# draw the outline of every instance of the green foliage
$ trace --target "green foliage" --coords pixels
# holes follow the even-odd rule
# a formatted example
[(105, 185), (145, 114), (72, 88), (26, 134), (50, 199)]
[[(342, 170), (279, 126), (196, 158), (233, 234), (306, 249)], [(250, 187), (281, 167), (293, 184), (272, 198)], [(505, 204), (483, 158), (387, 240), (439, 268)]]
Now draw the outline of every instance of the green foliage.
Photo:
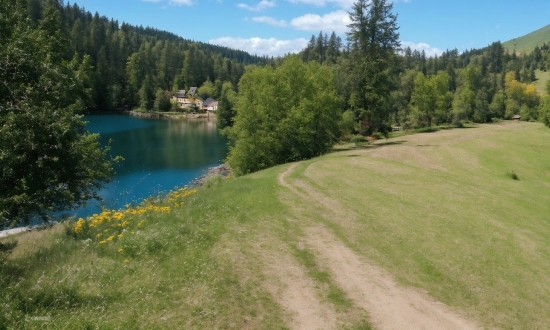
[(218, 102), (218, 110), (216, 111), (217, 121), (217, 125), (218, 129), (222, 130), (228, 127), (233, 126), (234, 118), (236, 114), (234, 109), (236, 98), (236, 93), (231, 82), (226, 82), (222, 84), (221, 96)]
[(239, 84), (239, 93), (237, 98), (235, 123), (228, 133), (232, 146), (227, 160), (237, 175), (253, 172), (279, 164), (310, 158), (324, 153), (331, 149), (338, 136), (338, 123), (340, 119), (340, 111), (338, 107), (338, 97), (334, 86), (333, 75), (330, 69), (315, 62), (304, 63), (296, 56), (289, 56), (283, 61), (282, 65), (276, 68), (268, 67), (252, 68), (244, 74)]
[(431, 127), (434, 122), (438, 124), (442, 122), (447, 122), (448, 115), (452, 99), (452, 95), (449, 91), (449, 76), (446, 72), (440, 71), (437, 75), (426, 78), (420, 71), (414, 82), (414, 89), (411, 98), (411, 103), (413, 106), (413, 114), (419, 126), (426, 126)]
[(544, 102), (541, 102), (541, 104), (539, 108), (539, 118), (546, 126), (550, 127), (550, 94), (546, 94), (548, 95), (544, 98)]
[(155, 110), (163, 112), (170, 111), (173, 107), (173, 106), (170, 100), (171, 94), (170, 92), (164, 91), (160, 89), (158, 89), (155, 97), (154, 108)]
[(368, 139), (365, 137), (361, 135), (354, 135), (350, 138), (350, 142), (354, 143), (356, 146), (362, 143), (368, 142)]
[(339, 124), (340, 131), (342, 136), (346, 136), (354, 133), (355, 132), (357, 120), (356, 120), (354, 112), (350, 110), (346, 110), (342, 115), (342, 118)]
[(208, 79), (199, 87), (197, 93), (206, 97), (206, 98), (210, 97), (217, 98), (218, 96), (216, 92), (216, 88), (214, 84)]
[(396, 14), (392, 13), (393, 5), (385, 0), (360, 0), (355, 2), (350, 13), (350, 20), (348, 38), (351, 48), (349, 73), (352, 93), (350, 99), (350, 104), (355, 111), (364, 131), (369, 134), (385, 126), (389, 118), (391, 92), (397, 89), (394, 74), (400, 70), (396, 54), (400, 45)]
[(27, 223), (31, 217), (40, 216), (46, 220), (51, 213), (84, 204), (87, 200), (99, 197), (97, 192), (110, 177), (112, 170), (110, 162), (106, 161), (106, 151), (100, 148), (97, 135), (90, 134), (85, 131), (85, 124), (77, 113), (85, 109), (87, 93), (85, 83), (86, 57), (80, 67), (71, 67), (71, 63), (64, 62), (60, 55), (64, 46), (59, 35), (59, 13), (52, 7), (46, 8), (37, 28), (33, 28), (24, 8), (14, 0), (2, 0), (0, 4), (0, 12), (11, 15), (0, 15), (0, 59), (0, 135), (0, 161), (2, 168), (0, 179), (0, 227), (7, 226), (17, 223)]

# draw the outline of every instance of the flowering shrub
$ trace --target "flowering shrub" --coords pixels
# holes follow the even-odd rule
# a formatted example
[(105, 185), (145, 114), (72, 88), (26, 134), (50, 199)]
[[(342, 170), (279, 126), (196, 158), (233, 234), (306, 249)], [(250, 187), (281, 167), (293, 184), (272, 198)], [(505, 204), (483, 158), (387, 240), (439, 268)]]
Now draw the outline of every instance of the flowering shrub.
[[(184, 206), (184, 199), (196, 193), (196, 189), (190, 190), (186, 187), (169, 192), (164, 199), (164, 206), (154, 204), (150, 201), (145, 201), (136, 206), (126, 205), (125, 209), (117, 210), (105, 210), (98, 214), (94, 214), (86, 219), (80, 218), (76, 221), (72, 227), (72, 234), (79, 238), (89, 238), (101, 245), (107, 245), (121, 241), (127, 235), (133, 235), (136, 231), (145, 226), (149, 217), (158, 214), (169, 213), (176, 208), (180, 208)], [(123, 249), (119, 247), (118, 252), (123, 253)], [(127, 263), (130, 261), (126, 258), (123, 262)]]

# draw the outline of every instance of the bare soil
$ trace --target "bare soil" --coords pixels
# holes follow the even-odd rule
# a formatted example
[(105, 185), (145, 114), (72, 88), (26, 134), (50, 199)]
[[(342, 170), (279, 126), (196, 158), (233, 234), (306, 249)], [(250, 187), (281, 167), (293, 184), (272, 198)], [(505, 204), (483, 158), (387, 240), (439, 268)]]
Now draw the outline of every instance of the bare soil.
[[(370, 317), (370, 322), (375, 329), (479, 329), (478, 325), (442, 303), (436, 301), (426, 293), (414, 288), (404, 287), (398, 284), (388, 272), (372, 263), (364, 257), (357, 254), (327, 228), (320, 224), (315, 226), (304, 228), (305, 237), (303, 243), (316, 254), (323, 268), (329, 271), (336, 285), (342, 289), (352, 301), (355, 306), (364, 309)], [(278, 302), (287, 310), (292, 311), (294, 317), (289, 326), (293, 329), (332, 329), (337, 324), (336, 313), (330, 311), (328, 306), (319, 302), (304, 271), (287, 258), (272, 258), (266, 263), (269, 276), (274, 276), (280, 284), (270, 290), (278, 298)], [(301, 180), (287, 178), (298, 164), (291, 164), (278, 178), (278, 183), (289, 190), (298, 199), (305, 198), (318, 201), (327, 217), (337, 217), (343, 221), (352, 223), (357, 216), (354, 212), (345, 208), (335, 200)]]

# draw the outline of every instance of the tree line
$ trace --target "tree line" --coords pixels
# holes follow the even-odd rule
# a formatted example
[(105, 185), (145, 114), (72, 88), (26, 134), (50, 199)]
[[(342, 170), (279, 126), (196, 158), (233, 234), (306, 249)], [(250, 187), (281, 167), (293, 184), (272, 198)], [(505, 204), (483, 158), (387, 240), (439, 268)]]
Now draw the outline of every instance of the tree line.
[(62, 0), (28, 0), (27, 7), (30, 20), (36, 24), (42, 19), (46, 8), (51, 7), (58, 11), (60, 16), (59, 23), (60, 37), (68, 41), (60, 55), (66, 60), (86, 61), (86, 86), (90, 91), (89, 110), (107, 110), (126, 107), (132, 108), (139, 107), (146, 110), (151, 110), (163, 103), (159, 98), (165, 96), (158, 91), (173, 91), (206, 85), (205, 90), (212, 96), (219, 97), (224, 82), (230, 82), (235, 88), (247, 64), (265, 64), (269, 58), (251, 55), (247, 52), (185, 39), (174, 34), (149, 27), (135, 26), (89, 12), (75, 4), (66, 3)]
[[(494, 119), (510, 119), (518, 113), (524, 120), (545, 120), (548, 115), (548, 102), (544, 94), (549, 95), (550, 85), (546, 89), (546, 93), (538, 93), (533, 83), (537, 80), (535, 72), (550, 70), (550, 47), (546, 44), (535, 47), (532, 53), (521, 54), (505, 49), (501, 42), (495, 42), (487, 47), (460, 52), (456, 49), (446, 51), (439, 55), (427, 56), (424, 51), (395, 47), (397, 54), (392, 61), (385, 92), (389, 99), (376, 105), (379, 110), (378, 119), (388, 125), (402, 126), (410, 128), (446, 124), (459, 124), (464, 121), (483, 122), (490, 122)], [(304, 61), (314, 61), (332, 67), (339, 93), (342, 97), (342, 111), (351, 111), (346, 115), (362, 119), (361, 108), (366, 108), (366, 104), (358, 106), (353, 90), (366, 82), (358, 82), (354, 75), (357, 71), (357, 49), (354, 50), (353, 40), (339, 49), (333, 49), (335, 43), (328, 43), (327, 35), (321, 32), (318, 37), (312, 36), (310, 44), (299, 54)], [(356, 133), (373, 133), (369, 122), (358, 123), (353, 130)], [(383, 130), (388, 128), (379, 124), (372, 128)], [(373, 77), (372, 73), (361, 71), (361, 75)], [(375, 98), (378, 92), (370, 92)], [(363, 58), (373, 55), (361, 54)], [(372, 99), (369, 104), (375, 103)]]
[[(387, 136), (393, 125), (407, 129), (446, 125), (460, 126), (469, 121), (480, 123), (510, 119), (519, 114), (522, 120), (542, 121), (550, 126), (550, 81), (546, 86), (546, 96), (537, 92), (535, 85), (535, 70), (550, 70), (550, 47), (544, 44), (528, 54), (519, 54), (506, 50), (500, 41), (483, 48), (464, 51), (448, 50), (439, 55), (428, 57), (425, 52), (400, 47), (397, 16), (393, 11), (393, 5), (385, 0), (360, 0), (355, 2), (350, 13), (346, 45), (334, 32), (329, 36), (323, 32), (312, 36), (307, 47), (297, 55), (290, 55), (270, 61), (266, 67), (249, 67), (240, 81), (237, 93), (220, 101), (219, 125), (232, 141), (228, 161), (238, 173), (247, 173), (285, 162), (307, 158), (327, 152), (327, 146), (346, 136), (379, 134)], [(323, 79), (311, 73), (313, 67), (323, 74)], [(300, 77), (288, 73), (289, 67), (300, 73)], [(311, 86), (309, 79), (315, 79), (323, 83)], [(323, 95), (336, 97), (321, 101)]]

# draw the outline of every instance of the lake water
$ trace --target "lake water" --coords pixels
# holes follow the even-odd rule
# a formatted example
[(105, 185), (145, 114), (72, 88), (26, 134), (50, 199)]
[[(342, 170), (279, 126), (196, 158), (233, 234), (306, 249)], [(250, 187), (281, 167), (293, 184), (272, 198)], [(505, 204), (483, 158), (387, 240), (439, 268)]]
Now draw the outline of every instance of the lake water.
[[(117, 209), (129, 203), (137, 202), (152, 195), (186, 185), (196, 178), (205, 173), (208, 168), (222, 163), (228, 152), (227, 140), (218, 133), (215, 121), (166, 120), (144, 119), (121, 115), (93, 115), (83, 118), (89, 122), (87, 129), (91, 132), (100, 133), (100, 143), (105, 146), (111, 140), (111, 149), (110, 154), (122, 156), (125, 160), (114, 167), (116, 172), (113, 182), (109, 183), (100, 193), (104, 197), (106, 208)], [(78, 210), (77, 215), (82, 217), (96, 213), (101, 209), (101, 204), (95, 201), (90, 201), (87, 207)]]

